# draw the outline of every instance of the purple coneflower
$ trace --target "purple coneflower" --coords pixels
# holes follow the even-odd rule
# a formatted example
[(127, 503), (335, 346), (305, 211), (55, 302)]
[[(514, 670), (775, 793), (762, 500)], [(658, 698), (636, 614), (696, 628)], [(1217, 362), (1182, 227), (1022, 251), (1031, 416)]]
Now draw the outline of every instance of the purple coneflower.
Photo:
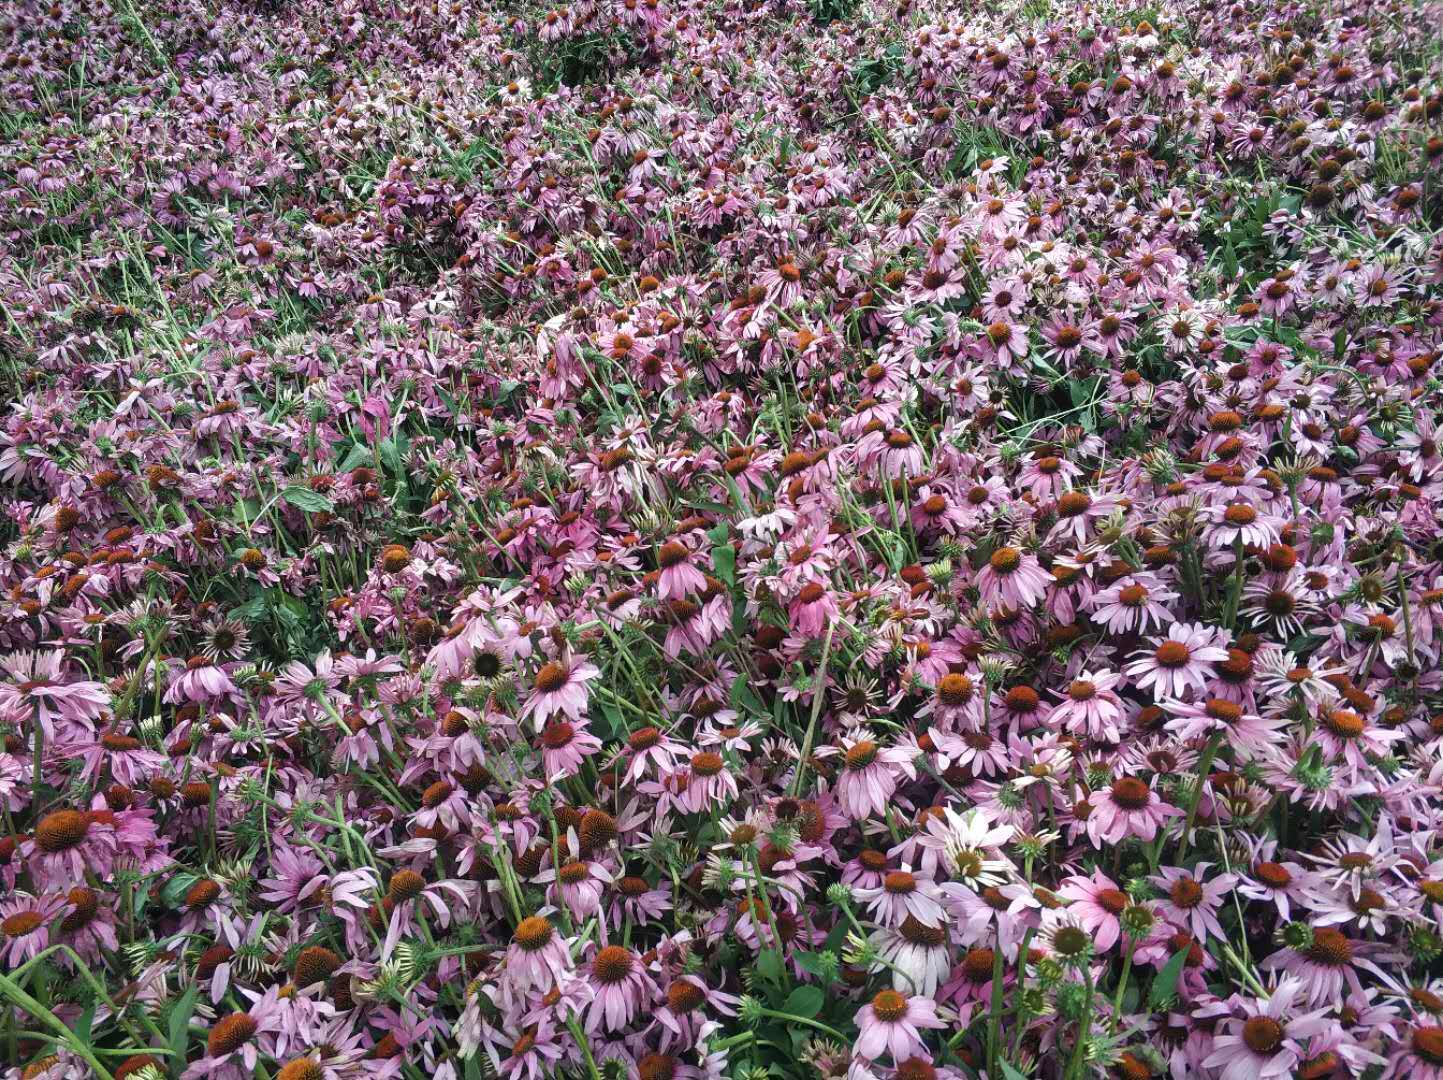
[(585, 759), (601, 750), (602, 743), (588, 732), (584, 724), (575, 724), (566, 720), (554, 720), (546, 725), (539, 736), (545, 774), (549, 781), (574, 775), (578, 772)]
[(585, 658), (568, 652), (543, 664), (534, 677), (533, 688), (521, 709), (521, 718), (530, 717), (539, 733), (548, 717), (557, 714), (563, 715), (573, 721), (581, 721), (588, 704), (588, 693), (585, 683), (599, 675), (599, 670)]
[(33, 958), (50, 945), (50, 926), (67, 906), (65, 895), (34, 896), (17, 890), (9, 899), (0, 902), (0, 956), (4, 957), (6, 969), (13, 969)]
[(707, 1022), (706, 1007), (726, 1017), (735, 1016), (740, 1000), (737, 996), (709, 987), (700, 977), (693, 975), (680, 975), (666, 987), (663, 1004), (656, 1012), (656, 1021), (666, 1030), (663, 1034), (664, 1047), (677, 1043), (689, 1047), (696, 1045), (701, 1028)]
[(911, 755), (901, 747), (881, 747), (870, 739), (844, 739), (842, 743), (844, 752), (842, 768), (837, 778), (834, 793), (839, 803), (854, 820), (860, 821), (885, 810), (898, 785), (897, 769), (912, 777)]
[(1152, 574), (1140, 573), (1127, 576), (1095, 594), (1088, 602), (1094, 622), (1113, 633), (1145, 632), (1152, 627), (1160, 628), (1173, 620), (1171, 612), (1167, 605), (1178, 598), (1178, 594), (1168, 589)]
[(570, 952), (565, 941), (544, 913), (538, 913), (521, 920), (513, 932), (510, 945), (506, 949), (503, 979), (519, 991), (524, 992), (534, 989), (545, 991), (554, 987), (572, 968)]
[(1283, 718), (1259, 716), (1248, 712), (1237, 703), (1220, 698), (1209, 698), (1198, 702), (1163, 701), (1161, 706), (1175, 717), (1167, 722), (1166, 728), (1181, 740), (1190, 741), (1202, 735), (1223, 733), (1229, 744), (1243, 761), (1261, 756), (1268, 748), (1280, 741), (1279, 730), (1285, 726)]
[(912, 874), (910, 866), (904, 865), (901, 869), (887, 872), (880, 886), (873, 888), (859, 887), (854, 889), (854, 895), (867, 906), (875, 919), (884, 926), (898, 926), (909, 916), (925, 927), (937, 927), (942, 924), (944, 913), (935, 881)]
[(1222, 1032), (1214, 1035), (1213, 1051), (1203, 1062), (1204, 1067), (1220, 1069), (1219, 1080), (1260, 1080), (1291, 1075), (1304, 1054), (1304, 1044), (1299, 1042), (1327, 1030), (1332, 1024), (1326, 1008), (1298, 1016), (1290, 1015), (1304, 988), (1300, 979), (1284, 976), (1269, 996), (1262, 998), (1232, 998), (1240, 1014), (1221, 1021)]
[(595, 994), (587, 1012), (585, 1028), (589, 1035), (598, 1031), (619, 1031), (629, 1025), (638, 1011), (654, 997), (657, 988), (644, 970), (640, 959), (627, 948), (616, 945), (608, 945), (598, 949), (589, 966), (588, 977)]
[(1080, 671), (1062, 695), (1062, 700), (1048, 715), (1046, 723), (1050, 726), (1077, 735), (1114, 744), (1120, 741), (1119, 723), (1123, 716), (1123, 704), (1113, 689), (1123, 680), (1120, 674), (1103, 671)]
[(1029, 608), (1035, 606), (1045, 595), (1053, 580), (1051, 575), (1044, 570), (1035, 556), (1021, 552), (1016, 548), (1003, 546), (993, 552), (987, 563), (976, 575), (976, 584), (984, 602), (990, 606), (1003, 605), (1016, 608)]
[(926, 1054), (926, 1047), (921, 1035), (921, 1029), (941, 1029), (946, 1024), (937, 1014), (937, 1004), (931, 997), (906, 996), (896, 990), (883, 990), (857, 1012), (859, 1032), (855, 1046), (856, 1053), (873, 1062), (888, 1053), (896, 1063), (920, 1054)]
[(1158, 909), (1173, 925), (1189, 930), (1196, 941), (1205, 941), (1209, 935), (1215, 938), (1226, 937), (1216, 914), (1227, 893), (1231, 891), (1237, 879), (1233, 874), (1223, 874), (1204, 884), (1204, 877), (1210, 863), (1200, 862), (1190, 871), (1175, 867), (1162, 867), (1158, 876), (1148, 879), (1165, 893), (1158, 903)]
[(1416, 1022), (1394, 1046), (1379, 1080), (1443, 1080), (1443, 1025)]
[(1121, 931), (1120, 917), (1130, 903), (1128, 896), (1100, 870), (1095, 870), (1090, 878), (1076, 875), (1066, 878), (1057, 892), (1058, 896), (1071, 902), (1067, 910), (1075, 914), (1084, 928), (1092, 934), (1097, 950), (1104, 953), (1118, 941)]
[(0, 659), (0, 668), (10, 681), (0, 682), (0, 714), (9, 713), (21, 716), (33, 714), (47, 739), (55, 739), (55, 723), (71, 724), (91, 729), (111, 702), (110, 694), (102, 683), (82, 680), (67, 680), (64, 674), (64, 651), (43, 652), (16, 652)]
[(691, 563), (694, 553), (679, 541), (673, 540), (662, 545), (657, 555), (657, 563), (660, 570), (657, 586), (658, 597), (663, 600), (674, 598), (680, 599), (705, 590), (707, 586), (705, 573)]
[(713, 806), (726, 807), (739, 791), (736, 778), (728, 767), (721, 754), (709, 750), (693, 754), (690, 759), (689, 780), (678, 801), (689, 812), (702, 812)]
[(1308, 930), (1306, 942), (1292, 943), (1266, 957), (1260, 965), (1265, 970), (1279, 970), (1301, 977), (1309, 1004), (1329, 1003), (1340, 999), (1348, 991), (1358, 992), (1362, 988), (1356, 968), (1360, 957), (1373, 950), (1364, 943), (1353, 940), (1333, 927), (1313, 927)]
[(1087, 831), (1096, 844), (1116, 844), (1126, 837), (1131, 836), (1151, 842), (1170, 817), (1182, 816), (1182, 811), (1163, 802), (1158, 795), (1147, 783), (1135, 777), (1123, 776), (1113, 781), (1108, 790), (1093, 796), (1089, 801), (1090, 809), (1086, 818)]
[(1153, 648), (1139, 651), (1125, 669), (1128, 675), (1137, 676), (1135, 686), (1139, 691), (1151, 687), (1156, 699), (1183, 698), (1189, 689), (1204, 691), (1213, 672), (1212, 664), (1228, 660), (1225, 638), (1220, 631), (1197, 624), (1173, 623), (1165, 638), (1153, 639)]

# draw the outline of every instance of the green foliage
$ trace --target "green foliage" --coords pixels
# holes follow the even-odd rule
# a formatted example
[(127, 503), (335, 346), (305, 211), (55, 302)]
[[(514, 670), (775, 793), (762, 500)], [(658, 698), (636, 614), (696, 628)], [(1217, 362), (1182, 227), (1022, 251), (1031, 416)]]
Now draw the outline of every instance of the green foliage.
[(1182, 948), (1170, 958), (1164, 967), (1154, 979), (1148, 994), (1148, 1006), (1155, 1010), (1163, 1008), (1174, 997), (1178, 981), (1189, 954), (1191, 945)]
[(900, 76), (905, 69), (904, 50), (900, 44), (894, 43), (877, 55), (858, 62), (853, 72), (853, 81), (859, 94), (871, 94)]
[(323, 495), (304, 486), (292, 485), (282, 491), (281, 496), (287, 503), (309, 513), (333, 511), (334, 506), (330, 499)]
[(636, 63), (640, 57), (640, 51), (631, 35), (618, 29), (607, 33), (592, 33), (564, 38), (551, 42), (543, 42), (535, 37), (530, 44), (529, 57), (541, 87), (550, 90), (559, 86), (578, 87), (603, 82)]
[(821, 27), (836, 21), (850, 20), (856, 12), (859, 4), (858, 0), (808, 0), (808, 8), (813, 21)]

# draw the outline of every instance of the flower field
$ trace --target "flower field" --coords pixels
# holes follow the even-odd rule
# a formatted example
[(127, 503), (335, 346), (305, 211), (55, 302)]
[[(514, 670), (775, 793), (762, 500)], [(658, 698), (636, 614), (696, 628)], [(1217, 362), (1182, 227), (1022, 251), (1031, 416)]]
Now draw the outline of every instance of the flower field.
[(1095, 1080), (1443, 1080), (1443, 73), (1443, 5), (1433, 0), (1273, 0), (1133, 6), (1108, 0), (576, 0), (557, 7), (453, 0), (9, 0), (0, 12), (0, 1062), (5, 1080)]

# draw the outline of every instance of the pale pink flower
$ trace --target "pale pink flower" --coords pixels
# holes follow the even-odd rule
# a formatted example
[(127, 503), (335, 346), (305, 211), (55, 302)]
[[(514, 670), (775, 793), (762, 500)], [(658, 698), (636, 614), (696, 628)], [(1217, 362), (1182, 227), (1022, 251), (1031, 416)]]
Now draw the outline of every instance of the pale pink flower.
[(909, 865), (904, 864), (901, 869), (886, 872), (879, 887), (854, 887), (855, 897), (866, 905), (874, 918), (884, 926), (897, 927), (909, 916), (924, 927), (934, 928), (941, 926), (945, 916), (940, 900), (941, 894), (934, 881), (913, 874)]
[(682, 599), (692, 594), (704, 591), (707, 586), (705, 573), (692, 564), (694, 553), (679, 541), (673, 540), (662, 545), (656, 558), (660, 571), (658, 578), (658, 597), (663, 600), (675, 598)]
[(1080, 671), (1071, 682), (1060, 701), (1049, 714), (1046, 721), (1049, 727), (1059, 728), (1073, 734), (1112, 744), (1120, 742), (1119, 724), (1124, 714), (1123, 704), (1113, 689), (1123, 680), (1119, 674), (1105, 671)]
[(530, 717), (539, 733), (548, 717), (558, 714), (575, 721), (582, 719), (588, 706), (588, 694), (586, 682), (600, 675), (600, 670), (583, 657), (564, 652), (560, 657), (543, 664), (534, 677), (533, 687), (521, 709), (521, 718)]
[(65, 895), (49, 895), (37, 897), (17, 890), (7, 899), (0, 902), (0, 954), (7, 969), (14, 969), (49, 947), (51, 925), (63, 912), (66, 906)]
[(1213, 673), (1212, 664), (1228, 659), (1226, 635), (1216, 629), (1197, 624), (1174, 623), (1164, 638), (1153, 639), (1153, 648), (1139, 651), (1125, 669), (1126, 674), (1136, 677), (1135, 687), (1139, 690), (1151, 688), (1155, 699), (1183, 698), (1190, 689), (1204, 692)]
[(896, 1063), (927, 1052), (921, 1033), (922, 1029), (942, 1029), (946, 1023), (937, 1015), (937, 1004), (931, 997), (907, 996), (895, 990), (883, 990), (874, 996), (871, 1002), (861, 1008), (856, 1015), (859, 1031), (854, 1050), (861, 1057), (874, 1061), (888, 1053)]
[(1042, 600), (1053, 580), (1052, 576), (1043, 569), (1036, 557), (1012, 547), (1003, 546), (993, 552), (988, 561), (976, 575), (976, 584), (984, 603), (990, 606), (1002, 605), (1013, 608), (1030, 608)]
[(1107, 790), (1095, 794), (1088, 800), (1091, 809), (1086, 821), (1087, 832), (1096, 846), (1115, 845), (1130, 835), (1149, 842), (1153, 840), (1168, 818), (1182, 816), (1182, 811), (1162, 801), (1155, 790), (1139, 778), (1124, 776), (1115, 780)]
[(1066, 878), (1057, 892), (1058, 896), (1070, 901), (1067, 911), (1076, 915), (1082, 925), (1093, 937), (1098, 952), (1105, 952), (1118, 941), (1121, 931), (1120, 916), (1129, 904), (1129, 898), (1114, 881), (1097, 869), (1090, 877), (1075, 875)]
[(56, 739), (56, 723), (72, 724), (90, 731), (110, 703), (110, 694), (103, 684), (94, 681), (68, 679), (64, 672), (64, 651), (43, 652), (16, 652), (0, 658), (0, 670), (9, 680), (0, 683), (0, 715), (7, 713), (22, 717), (33, 714), (47, 741)]
[(1211, 863), (1199, 862), (1190, 871), (1175, 867), (1163, 867), (1158, 875), (1148, 879), (1165, 894), (1157, 903), (1158, 910), (1172, 923), (1180, 928), (1188, 930), (1199, 943), (1210, 937), (1222, 939), (1225, 935), (1216, 913), (1237, 880), (1235, 875), (1225, 873), (1206, 882), (1205, 875)]
[(843, 738), (843, 764), (835, 783), (834, 794), (845, 811), (855, 820), (860, 821), (885, 810), (898, 785), (897, 772), (901, 772), (910, 777), (915, 776), (909, 751), (900, 747), (882, 747), (870, 739), (853, 739)]
[(1266, 998), (1232, 998), (1237, 1012), (1220, 1022), (1221, 1031), (1213, 1036), (1213, 1051), (1202, 1064), (1208, 1068), (1219, 1069), (1219, 1080), (1262, 1080), (1290, 1076), (1305, 1054), (1306, 1040), (1329, 1029), (1333, 1024), (1327, 1007), (1297, 1016), (1291, 1015), (1303, 992), (1302, 980), (1286, 975)]
[(533, 989), (544, 991), (549, 990), (572, 969), (571, 955), (565, 940), (547, 916), (547, 908), (536, 914), (523, 919), (517, 924), (505, 953), (505, 965), (502, 976), (503, 981), (518, 991), (524, 993)]
[(657, 987), (644, 968), (641, 959), (629, 949), (619, 945), (607, 945), (597, 950), (588, 967), (587, 975), (595, 995), (587, 1010), (585, 1029), (589, 1035), (598, 1031), (615, 1032), (627, 1027), (640, 1010), (651, 1003), (657, 994)]

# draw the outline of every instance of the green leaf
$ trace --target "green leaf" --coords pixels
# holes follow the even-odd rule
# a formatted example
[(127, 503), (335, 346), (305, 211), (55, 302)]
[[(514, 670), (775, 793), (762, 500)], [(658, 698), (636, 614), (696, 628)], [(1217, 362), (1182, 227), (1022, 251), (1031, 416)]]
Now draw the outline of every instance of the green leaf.
[(684, 500), (680, 501), (683, 506), (699, 511), (718, 514), (728, 514), (732, 512), (732, 508), (728, 505), (710, 500)]
[(625, 722), (618, 709), (609, 702), (603, 700), (598, 702), (601, 711), (607, 722), (607, 726), (603, 733), (609, 738), (618, 738), (625, 734), (627, 730)]
[(729, 544), (721, 544), (712, 548), (711, 555), (713, 565), (719, 577), (730, 587), (735, 587), (735, 575), (736, 553), (734, 548)]
[(272, 607), (282, 626), (289, 631), (294, 631), (300, 628), (311, 611), (302, 600), (283, 591), (278, 586), (272, 589)]
[(751, 715), (762, 715), (766, 714), (766, 708), (750, 687), (747, 677), (744, 673), (738, 675), (737, 679), (733, 682), (730, 693), (730, 704)]
[(1174, 996), (1177, 983), (1187, 959), (1191, 945), (1182, 948), (1172, 956), (1154, 980), (1149, 990), (1148, 1003), (1150, 1009), (1157, 1009)]
[(91, 1042), (91, 1031), (96, 1010), (96, 1003), (92, 1002), (78, 1019), (73, 1029), (81, 1043), (88, 1046)]
[(791, 1015), (811, 1019), (819, 1014), (825, 1002), (825, 996), (821, 988), (807, 985), (798, 987), (788, 996), (782, 1011)]
[(1074, 378), (1067, 381), (1071, 404), (1075, 407), (1080, 407), (1092, 401), (1101, 376), (1093, 376), (1084, 380)]
[(371, 455), (368, 447), (362, 444), (353, 444), (338, 467), (339, 472), (349, 472), (363, 463), (370, 460)]
[(404, 433), (398, 431), (392, 436), (382, 441), (378, 448), (381, 460), (390, 472), (404, 482), (406, 475), (406, 459), (409, 454), (410, 444)]
[(733, 634), (739, 639), (746, 636), (750, 627), (744, 602), (738, 601), (733, 604), (731, 622)]
[(766, 949), (759, 954), (756, 965), (757, 972), (765, 979), (775, 982), (779, 982), (783, 979), (784, 967), (780, 953), (774, 949)]
[(1014, 1067), (1000, 1057), (997, 1062), (1005, 1080), (1026, 1080), (1026, 1077)]
[(799, 951), (795, 956), (798, 966), (813, 976), (822, 977), (824, 964), (820, 953), (809, 951)]
[(190, 888), (200, 879), (195, 875), (188, 873), (179, 873), (171, 878), (161, 890), (161, 896), (164, 903), (171, 908), (179, 908)]
[(329, 498), (304, 486), (292, 485), (282, 491), (281, 496), (285, 501), (301, 510), (312, 513), (333, 511), (333, 504)]
[(259, 621), (265, 617), (267, 610), (267, 603), (265, 594), (261, 592), (256, 594), (245, 603), (232, 611), (234, 615), (248, 622)]
[(200, 990), (199, 986), (192, 985), (170, 1010), (168, 1021), (168, 1039), (170, 1048), (176, 1056), (176, 1061), (185, 1062), (187, 1055), (188, 1027)]

